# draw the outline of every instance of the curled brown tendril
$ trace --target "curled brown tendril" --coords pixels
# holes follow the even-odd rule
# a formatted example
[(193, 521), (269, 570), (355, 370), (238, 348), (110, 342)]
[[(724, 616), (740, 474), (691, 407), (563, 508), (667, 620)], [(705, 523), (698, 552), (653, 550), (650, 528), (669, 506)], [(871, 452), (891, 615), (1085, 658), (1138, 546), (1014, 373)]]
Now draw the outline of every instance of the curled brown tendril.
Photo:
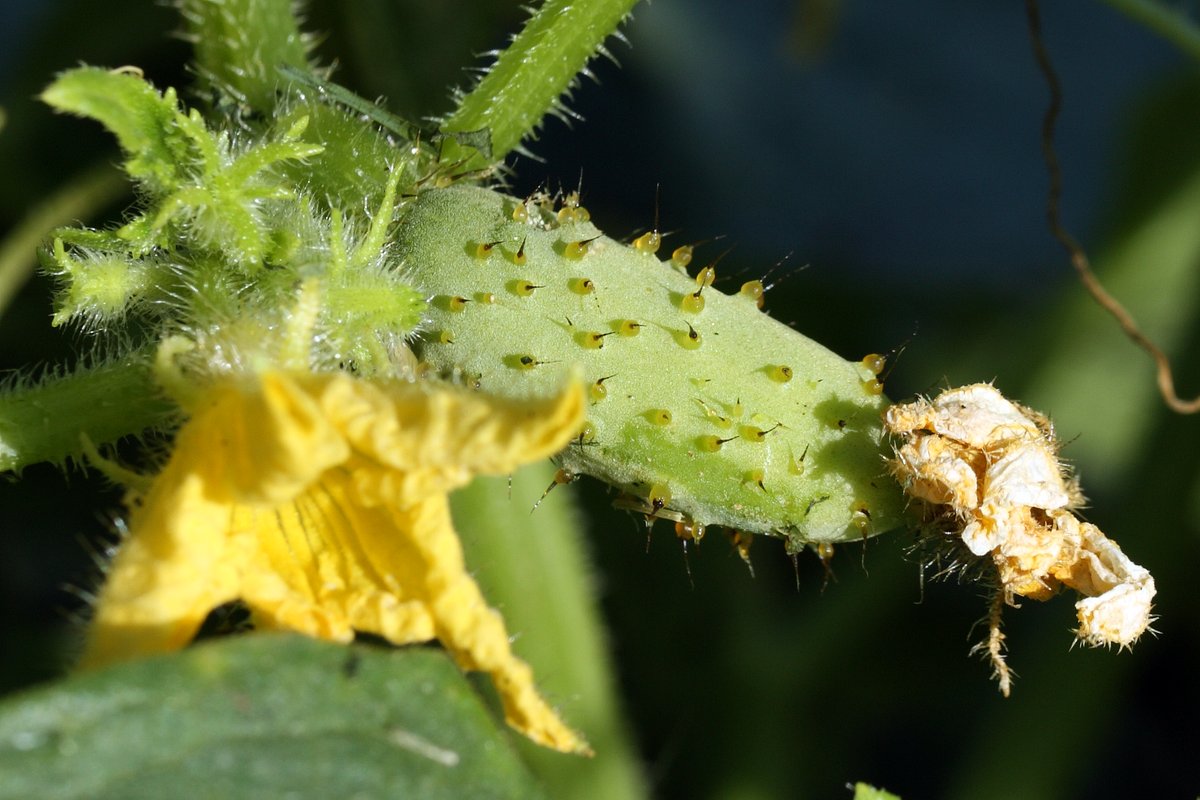
[(1055, 126), (1063, 104), (1062, 87), (1042, 38), (1038, 0), (1025, 0), (1028, 29), (1035, 59), (1049, 89), (1050, 100), (1044, 115), (1041, 130), (1041, 147), (1049, 178), (1046, 211), (1050, 232), (1066, 251), (1079, 279), (1093, 299), (1115, 319), (1128, 338), (1150, 355), (1156, 365), (1157, 385), (1166, 405), (1179, 414), (1192, 414), (1200, 411), (1200, 396), (1190, 399), (1181, 399), (1177, 392), (1169, 358), (1141, 329), (1129, 311), (1107, 291), (1094, 273), (1087, 255), (1080, 243), (1062, 224), (1060, 209), (1062, 189), (1062, 173), (1054, 143)]

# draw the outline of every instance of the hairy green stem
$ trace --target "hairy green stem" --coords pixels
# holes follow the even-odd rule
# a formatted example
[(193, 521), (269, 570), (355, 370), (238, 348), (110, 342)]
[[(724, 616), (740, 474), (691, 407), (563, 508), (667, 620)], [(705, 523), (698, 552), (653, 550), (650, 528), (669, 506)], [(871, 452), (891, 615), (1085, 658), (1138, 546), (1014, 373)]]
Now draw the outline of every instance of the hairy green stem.
[(274, 92), (280, 81), (278, 66), (288, 66), (307, 70), (308, 38), (300, 31), (292, 0), (181, 0), (178, 7), (187, 25), (188, 38), (194, 43), (197, 66), (205, 79), (223, 92), (256, 109), (269, 111), (275, 104)]
[[(457, 109), (443, 124), (444, 131), (459, 132), (486, 129), (490, 130), (493, 158), (500, 161), (537, 127), (544, 115), (554, 109), (577, 76), (629, 12), (636, 0), (548, 0), (532, 16), (522, 31), (498, 57), (495, 63), (474, 89), (462, 98)], [(454, 142), (448, 142), (442, 159), (451, 161), (462, 157), (462, 150)], [(466, 166), (471, 169), (485, 166), (475, 155)]]
[(85, 435), (98, 446), (165, 422), (172, 414), (173, 406), (160, 392), (152, 376), (147, 359), (136, 355), (113, 362), (81, 368), (70, 374), (49, 377), (27, 385), (20, 382), (0, 392), (0, 471), (18, 470), (28, 465), (45, 461), (61, 463), (81, 455), (81, 435)]
[(1159, 0), (1103, 0), (1109, 5), (1163, 37), (1191, 57), (1200, 60), (1200, 29), (1181, 7)]

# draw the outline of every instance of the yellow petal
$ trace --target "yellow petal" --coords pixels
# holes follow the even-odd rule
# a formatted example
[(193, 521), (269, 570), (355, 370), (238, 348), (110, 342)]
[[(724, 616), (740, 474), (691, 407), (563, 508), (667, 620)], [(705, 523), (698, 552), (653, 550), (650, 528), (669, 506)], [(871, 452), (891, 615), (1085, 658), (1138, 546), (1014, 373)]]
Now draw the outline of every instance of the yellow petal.
[(172, 459), (153, 483), (103, 592), (86, 659), (92, 664), (185, 645), (213, 606), (241, 597), (260, 626), (295, 630), (320, 638), (349, 641), (356, 630), (380, 635), (399, 645), (439, 638), (463, 668), (488, 671), (499, 691), (509, 723), (536, 741), (559, 750), (585, 752), (587, 747), (536, 692), (530, 668), (512, 653), (502, 617), (488, 606), (464, 566), (462, 552), (449, 515), (447, 492), (480, 472), (503, 473), (562, 448), (579, 429), (585, 412), (581, 386), (575, 384), (554, 399), (528, 403), (500, 403), (465, 390), (397, 382), (380, 386), (342, 374), (293, 376), (267, 373), (256, 385), (231, 381), (211, 388), (177, 437)]
[(276, 508), (239, 507), (234, 518), (234, 537), (238, 548), (244, 551), (246, 568), (240, 585), (240, 596), (252, 610), (256, 626), (297, 631), (318, 638), (343, 642), (353, 640), (353, 630), (342, 602), (351, 579), (336, 577), (336, 572), (344, 566), (343, 557), (323, 522), (306, 522), (301, 510), (303, 502), (299, 499), (294, 503)]
[(156, 481), (140, 508), (132, 516), (130, 533), (110, 567), (99, 598), (79, 667), (92, 668), (141, 656), (181, 648), (191, 640), (210, 610), (237, 597), (239, 565), (237, 556), (225, 548), (230, 508), (209, 498), (202, 476), (191, 470), (185, 452), (179, 452)]
[(219, 386), (180, 435), (195, 434), (192, 439), (177, 442), (177, 449), (194, 446), (207, 454), (211, 474), (222, 477), (213, 487), (224, 486), (235, 502), (275, 504), (288, 502), (318, 478), (323, 471), (346, 460), (350, 453), (349, 447), (318, 404), (295, 379), (280, 373), (270, 373), (263, 376), (258, 387), (232, 383)]
[[(508, 723), (537, 743), (565, 752), (590, 753), (585, 742), (566, 725), (535, 689), (531, 668), (511, 651), (508, 634), (500, 614), (488, 606), (477, 584), (466, 571), (460, 541), (453, 529), (446, 495), (436, 495), (414, 506), (393, 511), (394, 531), (401, 536), (386, 537), (386, 531), (370, 526), (358, 530), (365, 551), (370, 553), (377, 568), (387, 570), (390, 564), (400, 567), (405, 559), (418, 558), (424, 573), (420, 589), (434, 627), (435, 634), (463, 669), (487, 671), (498, 690)], [(382, 628), (387, 620), (382, 615), (372, 632), (386, 635)]]
[(554, 398), (519, 402), (489, 398), (465, 389), (431, 388), (428, 384), (393, 382), (381, 389), (365, 382), (348, 380), (331, 382), (321, 396), (322, 407), (356, 451), (402, 473), (425, 474), (428, 484), (420, 487), (421, 492), (446, 491), (466, 484), (472, 474), (507, 474), (523, 464), (552, 455), (566, 445), (579, 431), (586, 411), (582, 387), (575, 382)]
[[(256, 620), (269, 627), (297, 630), (315, 637), (347, 642), (355, 630), (376, 633), (399, 645), (435, 639), (435, 630), (423, 599), (424, 563), (414, 552), (405, 550), (406, 536), (394, 529), (390, 515), (381, 509), (363, 509), (351, 501), (347, 488), (349, 477), (333, 472), (290, 505), (267, 511), (246, 510), (241, 516), (255, 532), (252, 539), (258, 551), (253, 557), (241, 595), (254, 612)], [(360, 531), (379, 531), (378, 539), (389, 543), (395, 557), (380, 569), (380, 556), (361, 540)]]

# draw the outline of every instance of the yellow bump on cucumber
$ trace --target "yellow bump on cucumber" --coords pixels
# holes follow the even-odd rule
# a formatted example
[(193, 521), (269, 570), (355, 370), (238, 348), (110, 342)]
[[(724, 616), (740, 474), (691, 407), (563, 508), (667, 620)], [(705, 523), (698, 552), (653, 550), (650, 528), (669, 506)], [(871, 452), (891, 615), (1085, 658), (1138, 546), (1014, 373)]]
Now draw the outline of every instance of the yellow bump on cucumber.
[(771, 365), (767, 370), (768, 376), (777, 383), (787, 383), (791, 381), (794, 375), (792, 368), (784, 364)]
[(647, 232), (633, 240), (633, 246), (636, 251), (645, 255), (651, 255), (655, 254), (661, 245), (662, 237), (659, 231), (655, 229)]
[(630, 338), (639, 335), (642, 325), (634, 320), (624, 319), (613, 322), (613, 330), (621, 336), (626, 338)]
[[(652, 234), (631, 246), (620, 243), (574, 213), (560, 223), (558, 210), (478, 187), (458, 186), (425, 191), (407, 207), (396, 233), (414, 284), (431, 296), (474, 298), (487, 293), (503, 299), (493, 305), (457, 312), (432, 304), (426, 330), (454, 330), (452, 348), (428, 339), (415, 343), (419, 356), (436, 368), (476, 375), (482, 392), (517, 399), (550, 395), (566, 381), (588, 376), (590, 402), (587, 427), (557, 459), (563, 470), (600, 479), (618, 489), (617, 504), (650, 517), (784, 538), (791, 553), (819, 543), (861, 540), (901, 525), (904, 505), (900, 488), (888, 473), (881, 415), (889, 404), (885, 395), (866, 390), (864, 381), (879, 378), (872, 364), (844, 359), (759, 310), (763, 284), (752, 281), (730, 296), (714, 285), (715, 270), (693, 278), (657, 256)], [(485, 267), (473, 251), (480, 242), (500, 242), (507, 257), (521, 244), (526, 259), (518, 271), (496, 258)], [(590, 242), (584, 260), (566, 256), (563, 242)], [(679, 300), (701, 291), (703, 312), (682, 311)], [(594, 290), (580, 293), (582, 277), (594, 282)]]
[(694, 249), (694, 245), (682, 245), (674, 249), (671, 255), (670, 264), (679, 271), (684, 272), (692, 261)]
[(475, 243), (471, 249), (472, 254), (478, 259), (482, 260), (488, 258), (492, 253), (497, 245), (502, 243), (498, 241), (492, 241), (488, 242), (481, 242)]
[(525, 298), (532, 296), (536, 290), (544, 288), (544, 286), (535, 283), (527, 279), (516, 279), (508, 282), (505, 288), (514, 295)]
[(569, 280), (568, 285), (571, 291), (576, 294), (583, 295), (591, 294), (595, 292), (595, 284), (590, 278), (582, 277), (577, 277)]
[(686, 322), (687, 326), (685, 330), (681, 330), (677, 329), (672, 331), (672, 335), (678, 346), (686, 350), (694, 350), (699, 349), (703, 342), (703, 338), (697, 330), (692, 326), (690, 322)]
[(599, 402), (605, 399), (608, 395), (608, 391), (604, 384), (608, 380), (616, 376), (614, 375), (608, 375), (594, 381), (589, 388), (589, 396), (592, 402)]
[(765, 289), (764, 284), (759, 280), (752, 280), (744, 283), (739, 290), (739, 295), (755, 303), (756, 307), (760, 309), (764, 307)]

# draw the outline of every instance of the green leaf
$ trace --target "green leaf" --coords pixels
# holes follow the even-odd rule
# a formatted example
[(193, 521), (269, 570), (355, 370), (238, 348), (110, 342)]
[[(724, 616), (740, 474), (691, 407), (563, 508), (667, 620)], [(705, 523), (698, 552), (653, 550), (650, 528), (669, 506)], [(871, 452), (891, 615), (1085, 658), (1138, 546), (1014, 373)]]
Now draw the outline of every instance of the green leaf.
[(342, 105), (394, 135), (407, 142), (418, 142), (423, 139), (430, 141), (437, 147), (446, 139), (453, 140), (458, 146), (476, 149), (484, 159), (490, 161), (492, 157), (490, 133), (487, 129), (473, 131), (451, 132), (442, 133), (432, 129), (425, 129), (390, 112), (380, 104), (366, 99), (346, 88), (333, 82), (321, 79), (311, 72), (287, 66), (278, 67), (279, 74), (297, 85), (313, 92), (317, 98)]
[(859, 782), (854, 785), (854, 800), (899, 800), (899, 796), (893, 794), (883, 790), (878, 789), (865, 783)]
[(129, 158), (124, 167), (130, 176), (145, 183), (152, 192), (170, 191), (178, 184), (178, 165), (187, 157), (188, 145), (178, 127), (180, 113), (175, 93), (171, 88), (161, 95), (145, 80), (128, 72), (113, 71), (92, 67), (82, 67), (61, 74), (41, 95), (42, 100), (58, 110), (97, 120), (114, 135)]
[(0, 798), (279, 798), (535, 798), (543, 796), (461, 673), (439, 650), (335, 645), (297, 636), (255, 634), (202, 644), (181, 653), (82, 675), (13, 699), (0, 708)]

